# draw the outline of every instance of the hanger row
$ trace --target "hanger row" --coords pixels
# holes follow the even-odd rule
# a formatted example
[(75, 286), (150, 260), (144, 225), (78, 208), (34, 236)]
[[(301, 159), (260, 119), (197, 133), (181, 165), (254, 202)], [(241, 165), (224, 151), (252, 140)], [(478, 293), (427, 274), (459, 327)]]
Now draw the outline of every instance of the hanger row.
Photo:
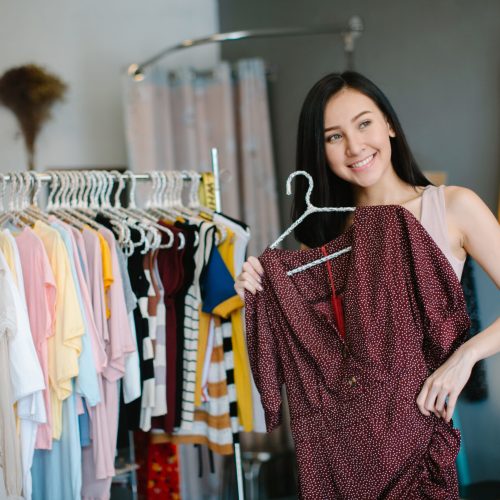
[[(29, 172), (0, 174), (0, 224), (9, 220), (16, 225), (23, 227), (27, 224), (35, 224), (37, 220), (50, 221), (47, 214), (50, 213), (80, 229), (89, 226), (97, 230), (103, 226), (95, 221), (98, 213), (106, 216), (117, 236), (118, 242), (127, 255), (131, 255), (136, 247), (141, 247), (141, 253), (145, 254), (150, 250), (175, 246), (180, 251), (185, 245), (185, 238), (182, 232), (175, 234), (170, 228), (157, 221), (162, 220), (172, 223), (181, 218), (191, 221), (199, 221), (199, 212), (203, 212), (204, 216), (210, 216), (210, 208), (200, 206), (200, 201), (198, 197), (201, 175), (194, 171), (158, 171), (145, 174), (135, 174), (131, 172), (106, 171), (102, 170), (84, 171), (61, 170), (43, 173)], [(148, 196), (145, 210), (136, 205), (136, 180), (151, 180), (152, 191)], [(49, 181), (48, 196), (45, 209), (41, 210), (38, 206), (38, 199), (42, 183)], [(120, 198), (126, 186), (129, 180), (128, 206), (123, 208)], [(185, 180), (191, 181), (189, 191), (184, 194)], [(225, 238), (225, 230), (219, 227), (220, 241)], [(131, 235), (134, 230), (139, 234), (139, 240)], [(185, 206), (182, 200), (183, 194), (187, 201)]]

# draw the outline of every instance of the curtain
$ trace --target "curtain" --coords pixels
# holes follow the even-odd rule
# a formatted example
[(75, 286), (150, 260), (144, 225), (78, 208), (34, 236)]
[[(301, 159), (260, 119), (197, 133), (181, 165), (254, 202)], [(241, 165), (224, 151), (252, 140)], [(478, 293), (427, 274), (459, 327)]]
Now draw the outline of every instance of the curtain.
[[(201, 72), (186, 68), (172, 71), (157, 67), (146, 74), (144, 80), (138, 82), (129, 77), (124, 79), (124, 106), (129, 166), (135, 173), (151, 170), (186, 170), (211, 171), (211, 147), (217, 147), (221, 176), (221, 196), (222, 210), (228, 215), (246, 222), (251, 228), (252, 236), (249, 246), (249, 254), (258, 255), (280, 234), (277, 197), (265, 64), (261, 59), (240, 60), (233, 68), (225, 61), (208, 71)], [(138, 201), (142, 195), (138, 186)]]

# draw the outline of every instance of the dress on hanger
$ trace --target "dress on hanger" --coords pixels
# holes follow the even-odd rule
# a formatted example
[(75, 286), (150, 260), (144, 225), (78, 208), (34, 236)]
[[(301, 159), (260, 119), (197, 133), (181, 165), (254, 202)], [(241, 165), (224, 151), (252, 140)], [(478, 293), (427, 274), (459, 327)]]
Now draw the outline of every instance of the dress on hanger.
[(335, 287), (344, 302), (346, 337), (342, 339), (333, 318), (330, 281), (324, 265), (318, 265), (289, 277), (287, 271), (322, 257), (321, 248), (299, 251), (266, 249), (259, 259), (264, 269), (263, 291), (255, 295), (246, 292), (246, 327), (250, 362), (266, 415), (267, 430), (271, 431), (280, 423), (281, 387), (285, 383), (290, 410), (291, 427), (296, 449), (301, 499), (341, 498), (347, 500), (388, 499), (459, 499), (455, 462), (460, 444), (459, 432), (438, 417), (421, 415), (415, 401), (425, 380), (464, 340), (469, 324), (463, 294), (455, 272), (445, 256), (418, 220), (405, 208), (394, 205), (357, 207), (352, 227), (325, 246), (329, 254), (351, 245), (353, 250), (330, 261)]

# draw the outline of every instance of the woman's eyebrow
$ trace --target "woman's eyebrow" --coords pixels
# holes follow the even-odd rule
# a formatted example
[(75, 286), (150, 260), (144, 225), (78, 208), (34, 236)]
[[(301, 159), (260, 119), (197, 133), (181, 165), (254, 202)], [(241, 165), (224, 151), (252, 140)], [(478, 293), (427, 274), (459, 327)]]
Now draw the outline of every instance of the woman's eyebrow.
[[(353, 122), (357, 120), (358, 118), (367, 113), (371, 113), (372, 112), (367, 110), (360, 113), (353, 118), (352, 118), (351, 122)], [(324, 132), (327, 132), (332, 130), (341, 128), (342, 127), (335, 125), (337, 126), (332, 126), (324, 129)]]

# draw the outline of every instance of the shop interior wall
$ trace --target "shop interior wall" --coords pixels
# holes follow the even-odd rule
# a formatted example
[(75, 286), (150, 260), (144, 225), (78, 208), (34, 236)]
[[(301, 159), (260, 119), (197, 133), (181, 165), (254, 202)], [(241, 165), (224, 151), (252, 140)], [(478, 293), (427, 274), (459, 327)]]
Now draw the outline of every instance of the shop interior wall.
[[(303, 0), (219, 0), (220, 31), (259, 28), (328, 25), (343, 26), (352, 14), (360, 15), (365, 23), (365, 32), (356, 44), (355, 69), (369, 76), (384, 90), (398, 113), (418, 162), (423, 169), (446, 171), (449, 185), (467, 186), (477, 192), (493, 211), (497, 208), (500, 179), (500, 32), (498, 25), (500, 2), (488, 0), (476, 3), (459, 0), (381, 0), (375, 1)], [(294, 168), (296, 128), (301, 103), (312, 84), (325, 74), (346, 69), (341, 40), (335, 35), (257, 40), (227, 43), (222, 46), (222, 58), (229, 60), (255, 56), (265, 58), (270, 70), (270, 97), (279, 190), (283, 194), (285, 179)], [(500, 354), (486, 362), (490, 396), (488, 401), (479, 404), (461, 403), (459, 408), (472, 478), (476, 481), (500, 478)], [(476, 272), (483, 325), (489, 325), (500, 313), (500, 293), (480, 268)], [(283, 195), (281, 209), (283, 224), (289, 224), (289, 200)]]
[[(87, 1), (48, 0), (41, 2), (34, 0), (0, 0), (0, 74), (11, 67), (29, 63), (36, 63), (55, 73), (69, 85), (66, 102), (55, 107), (53, 120), (46, 125), (39, 137), (37, 163), (39, 169), (69, 167), (126, 166), (126, 152), (122, 107), (122, 77), (129, 64), (141, 62), (163, 49), (187, 38), (204, 36), (217, 31), (217, 5), (215, 0), (152, 0), (141, 2), (131, 0)], [(17, 137), (17, 124), (12, 114), (0, 106), (0, 171), (24, 170), (27, 165), (21, 137)], [(211, 66), (219, 59), (219, 46), (212, 45), (175, 54), (167, 60), (169, 65)]]

